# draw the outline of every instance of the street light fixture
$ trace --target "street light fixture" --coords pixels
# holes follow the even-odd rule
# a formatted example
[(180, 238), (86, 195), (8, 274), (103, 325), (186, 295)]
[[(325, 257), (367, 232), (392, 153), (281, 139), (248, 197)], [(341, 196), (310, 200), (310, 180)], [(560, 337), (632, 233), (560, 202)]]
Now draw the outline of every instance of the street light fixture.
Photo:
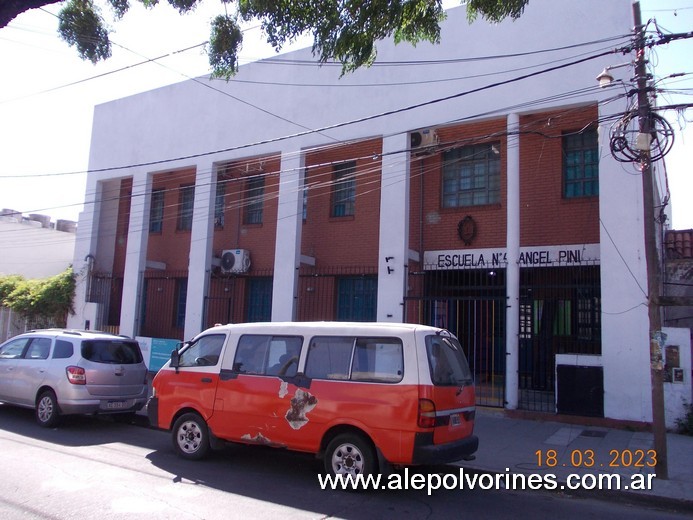
[(622, 64), (614, 65), (605, 67), (603, 70), (596, 78), (601, 88), (605, 88), (611, 85), (614, 80), (614, 76), (610, 72), (612, 69), (634, 65), (631, 63), (624, 63)]

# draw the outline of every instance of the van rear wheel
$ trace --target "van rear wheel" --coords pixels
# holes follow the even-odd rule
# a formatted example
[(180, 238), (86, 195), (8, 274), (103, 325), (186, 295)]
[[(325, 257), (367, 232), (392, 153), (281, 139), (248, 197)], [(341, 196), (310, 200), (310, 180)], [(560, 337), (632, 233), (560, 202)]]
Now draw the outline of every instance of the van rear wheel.
[(328, 445), (325, 453), (324, 464), (326, 472), (333, 475), (341, 474), (347, 476), (352, 475), (354, 479), (358, 474), (368, 475), (378, 472), (378, 460), (374, 449), (371, 443), (361, 435), (352, 433), (344, 433), (336, 436)]
[(207, 454), (210, 448), (208, 427), (202, 417), (195, 413), (186, 413), (176, 420), (173, 427), (172, 434), (173, 447), (177, 454), (184, 459), (197, 460), (204, 458)]

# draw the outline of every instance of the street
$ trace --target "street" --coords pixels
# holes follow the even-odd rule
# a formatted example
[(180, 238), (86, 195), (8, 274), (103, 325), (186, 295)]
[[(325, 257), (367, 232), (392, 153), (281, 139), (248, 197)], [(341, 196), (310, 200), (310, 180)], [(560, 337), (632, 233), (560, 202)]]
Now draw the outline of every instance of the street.
[(201, 462), (183, 461), (173, 454), (169, 433), (153, 430), (141, 425), (118, 423), (109, 418), (73, 417), (65, 419), (58, 429), (42, 429), (35, 424), (32, 411), (0, 405), (0, 441), (3, 447), (0, 457), (0, 514), (1, 518), (44, 519), (91, 518), (110, 519), (147, 519), (310, 518), (448, 518), (459, 517), (498, 518), (570, 518), (603, 517), (637, 519), (690, 517), (685, 514), (555, 493), (470, 490), (455, 491), (437, 490), (429, 497), (425, 490), (348, 492), (320, 490), (317, 477), (323, 465), (311, 456), (257, 447), (233, 446)]

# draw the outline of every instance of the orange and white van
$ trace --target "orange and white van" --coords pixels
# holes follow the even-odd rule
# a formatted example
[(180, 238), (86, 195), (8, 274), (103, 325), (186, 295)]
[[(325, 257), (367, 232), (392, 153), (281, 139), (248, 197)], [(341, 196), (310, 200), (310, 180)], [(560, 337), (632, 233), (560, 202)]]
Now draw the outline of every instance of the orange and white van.
[(387, 464), (402, 465), (445, 463), (471, 458), (479, 443), (474, 435), (475, 395), (471, 373), (459, 341), (447, 330), (412, 324), (319, 322), (229, 324), (208, 329), (172, 353), (171, 358), (155, 376), (147, 412), (152, 426), (171, 431), (174, 450), (185, 459), (198, 459), (225, 442), (265, 445), (312, 453), (323, 459), (327, 473), (351, 475), (377, 473)]

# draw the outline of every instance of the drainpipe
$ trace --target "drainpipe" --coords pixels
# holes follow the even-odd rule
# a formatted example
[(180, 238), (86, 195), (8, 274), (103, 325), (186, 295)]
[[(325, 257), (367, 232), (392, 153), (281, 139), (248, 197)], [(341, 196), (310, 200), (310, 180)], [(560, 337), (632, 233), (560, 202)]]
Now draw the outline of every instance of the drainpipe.
[(507, 254), (506, 277), (506, 296), (507, 300), (506, 315), (506, 409), (517, 409), (518, 405), (519, 379), (519, 317), (520, 271), (519, 263), (520, 247), (520, 157), (519, 118), (518, 114), (508, 114), (507, 119), (507, 144), (506, 148), (507, 174), (507, 213), (506, 242)]

